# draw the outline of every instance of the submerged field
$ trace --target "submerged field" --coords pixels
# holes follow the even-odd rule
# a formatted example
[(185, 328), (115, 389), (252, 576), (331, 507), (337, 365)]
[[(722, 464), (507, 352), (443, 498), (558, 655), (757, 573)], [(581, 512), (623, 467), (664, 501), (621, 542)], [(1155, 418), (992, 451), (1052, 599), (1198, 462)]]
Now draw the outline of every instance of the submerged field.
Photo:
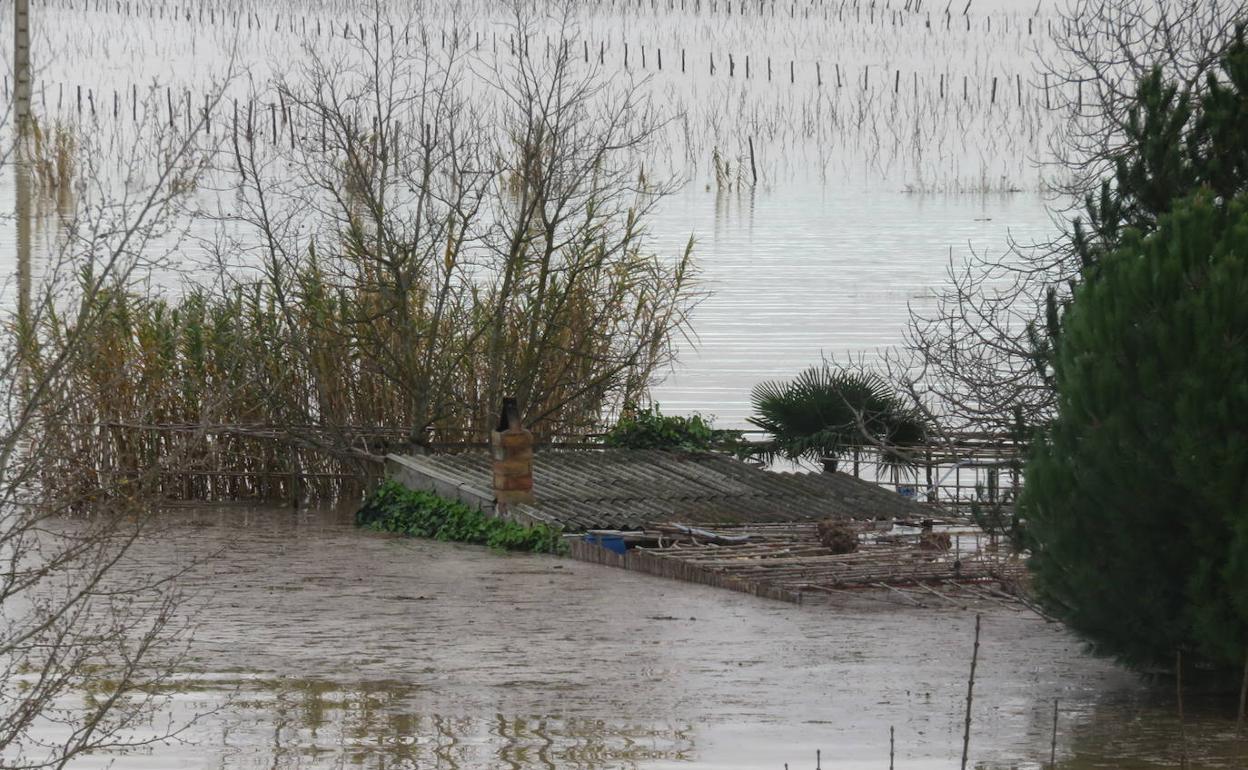
[[(678, 342), (678, 362), (653, 391), (668, 410), (710, 412), (726, 424), (743, 425), (750, 387), (763, 379), (788, 377), (826, 355), (868, 355), (900, 341), (910, 305), (924, 308), (946, 280), (946, 269), (975, 251), (1003, 255), (1010, 240), (1045, 241), (1056, 229), (1046, 205), (1046, 153), (1063, 128), (1057, 108), (1077, 98), (1039, 75), (1040, 57), (1053, 54), (1052, 32), (1062, 21), (1053, 5), (997, 1), (956, 8), (907, 3), (903, 9), (858, 3), (609, 2), (525, 5), (523, 25), (506, 4), (489, 2), (364, 6), (311, 2), (181, 4), (69, 1), (35, 3), (35, 112), (46, 133), (71, 136), (80, 154), (74, 182), (38, 196), (31, 258), (36, 266), (63, 240), (56, 214), (117, 189), (123, 178), (153, 162), (143, 156), (152, 142), (188, 136), (204, 149), (208, 171), (154, 242), (153, 284), (174, 294), (189, 281), (215, 282), (222, 265), (238, 276), (258, 262), (264, 237), (251, 224), (256, 205), (242, 157), (287, 189), (303, 184), (297, 168), (325, 142), (325, 119), (292, 103), (290, 92), (328, 63), (360, 75), (372, 50), (404, 57), (413, 72), (441, 71), (486, 115), (505, 106), (506, 89), (492, 88), (520, 55), (545, 61), (562, 45), (577, 68), (594, 69), (617, 87), (635, 87), (658, 121), (658, 131), (634, 161), (647, 184), (667, 188), (647, 222), (647, 247), (665, 257), (678, 257), (691, 235), (704, 298)], [(400, 153), (428, 123), (409, 101), (384, 108)], [(380, 105), (353, 101), (355, 122), (376, 127)], [(17, 259), (13, 222), (0, 222), (4, 259)], [(300, 223), (308, 207), (296, 204), (287, 229), (316, 232), (320, 222)], [(10, 17), (0, 15), (0, 39), (11, 39)], [(5, 174), (0, 190), (11, 196), (12, 178)]]
[[(1042, 187), (1041, 160), (1060, 125), (1058, 109), (1083, 98), (1078, 89), (1060, 86), (1040, 72), (1040, 56), (1054, 54), (1053, 34), (1064, 24), (1053, 3), (999, 0), (961, 4), (827, 2), (733, 2), (722, 0), (603, 0), (565, 5), (555, 2), (511, 4), (489, 0), (392, 4), (314, 2), (121, 2), (117, 0), (55, 0), (35, 3), (35, 106), (42, 119), (100, 132), (105, 150), (117, 154), (135, 137), (160, 125), (189, 129), (202, 115), (209, 119), (208, 133), (252, 134), (255, 141), (280, 146), (317, 127), (317, 116), (304, 114), (273, 87), (319, 57), (366, 65), (369, 51), (385, 46), (437, 68), (455, 62), (473, 90), (516, 57), (548, 60), (561, 48), (577, 63), (616, 81), (641, 82), (667, 119), (662, 142), (645, 164), (647, 172), (691, 171), (699, 183), (713, 180), (784, 185), (795, 178), (832, 184), (882, 180), (909, 192), (1034, 192)], [(419, 115), (386, 114), (387, 120), (419, 120)]]

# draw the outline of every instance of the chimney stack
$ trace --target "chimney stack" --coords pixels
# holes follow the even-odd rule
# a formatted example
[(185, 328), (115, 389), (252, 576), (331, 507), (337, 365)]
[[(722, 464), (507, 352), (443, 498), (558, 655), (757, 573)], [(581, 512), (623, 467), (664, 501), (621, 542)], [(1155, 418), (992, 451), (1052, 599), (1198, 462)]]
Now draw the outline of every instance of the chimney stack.
[(532, 504), (536, 502), (532, 492), (533, 435), (521, 424), (516, 398), (504, 398), (498, 426), (491, 434), (491, 441), (493, 460), (493, 486), (496, 503), (503, 512), (512, 504)]

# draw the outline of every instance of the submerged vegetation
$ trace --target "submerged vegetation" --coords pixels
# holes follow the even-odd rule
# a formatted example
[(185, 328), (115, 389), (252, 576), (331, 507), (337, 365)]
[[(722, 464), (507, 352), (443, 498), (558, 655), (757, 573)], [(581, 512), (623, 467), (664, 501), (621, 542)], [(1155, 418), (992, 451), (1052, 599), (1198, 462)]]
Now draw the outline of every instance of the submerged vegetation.
[(485, 545), (496, 549), (560, 554), (567, 551), (559, 529), (540, 524), (527, 526), (496, 517), (458, 501), (447, 500), (429, 492), (408, 489), (393, 480), (380, 485), (356, 514), (356, 524), (375, 530), (432, 539)]
[(78, 150), (78, 141), (73, 126), (59, 121), (46, 128), (32, 120), (30, 128), (29, 161), (33, 178), (47, 197), (56, 198), (63, 206), (68, 199), (75, 176), (75, 156)]
[[(125, 147), (146, 124), (178, 124), (201, 107), (202, 94), (219, 73), (212, 69), (233, 56), (249, 63), (253, 77), (231, 89), (229, 101), (211, 115), (214, 131), (253, 135), (261, 142), (285, 145), (290, 124), (298, 135), (319, 135), (319, 118), (268, 87), (308, 49), (352, 52), (361, 39), (398, 49), (406, 56), (464, 60), (487, 78), (519, 56), (536, 60), (567, 50), (582, 67), (596, 67), (615, 77), (649, 80), (646, 91), (682, 107), (646, 163), (732, 185), (797, 175), (819, 180), (880, 178), (926, 191), (985, 193), (1011, 187), (1039, 190), (1040, 174), (1030, 162), (1061, 129), (1056, 107), (1083, 99), (1076, 84), (1039, 79), (1031, 66), (1036, 53), (1053, 50), (1062, 19), (1047, 5), (1012, 8), (897, 6), (865, 3), (735, 4), (696, 0), (662, 3), (524, 3), (534, 28), (517, 33), (504, 25), (513, 4), (485, 1), (424, 4), (416, 15), (404, 4), (362, 3), (338, 10), (322, 5), (238, 7), (214, 0), (176, 14), (157, 5), (132, 14), (119, 5), (95, 7), (91, 25), (80, 24), (73, 7), (49, 6), (48, 45), (60, 53), (42, 77), (48, 115), (95, 125)], [(199, 53), (183, 65), (168, 95), (168, 73), (143, 54), (154, 40), (168, 40)], [(428, 122), (419, 109), (391, 111), (372, 105), (361, 122)], [(148, 111), (135, 106), (135, 87), (155, 81), (161, 84), (160, 100)], [(127, 40), (125, 53), (114, 51), (111, 68), (96, 67), (95, 52), (110, 39)], [(562, 17), (570, 14), (576, 28), (564, 28)]]

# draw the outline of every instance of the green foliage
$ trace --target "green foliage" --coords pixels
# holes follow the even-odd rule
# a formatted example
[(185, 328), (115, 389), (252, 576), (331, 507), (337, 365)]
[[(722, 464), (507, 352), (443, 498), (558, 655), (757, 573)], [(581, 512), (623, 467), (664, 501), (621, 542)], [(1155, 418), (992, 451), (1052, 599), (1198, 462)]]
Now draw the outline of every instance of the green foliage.
[(975, 497), (970, 503), (971, 516), (976, 525), (986, 533), (1003, 538), (1009, 545), (1012, 552), (1016, 554), (1020, 553), (1026, 548), (1026, 534), (1016, 506), (1012, 505), (1013, 495), (1010, 491), (992, 490), (981, 483), (975, 486)]
[(1248, 219), (1248, 194), (1225, 201), (1206, 191), (1175, 204), (1149, 236), (1128, 229), (1120, 246), (1100, 259), (1097, 279), (1080, 285), (1065, 316), (1053, 366), (1059, 413), (1034, 444), (1021, 502), (1031, 540), (1036, 588), (1043, 602), (1100, 650), (1139, 666), (1167, 665), (1179, 649), (1227, 671), (1242, 665), (1248, 644)]
[[(771, 441), (755, 450), (757, 454), (818, 461), (828, 457), (837, 458), (856, 447), (872, 446), (886, 448), (922, 441), (926, 433), (926, 424), (921, 414), (904, 402), (879, 375), (825, 365), (807, 369), (791, 382), (765, 382), (756, 386), (751, 393), (755, 415), (748, 421), (773, 435)], [(903, 454), (885, 452), (885, 457), (897, 464), (904, 464)]]
[(647, 409), (639, 409), (634, 406), (627, 407), (620, 419), (604, 436), (604, 443), (610, 447), (637, 449), (658, 449), (696, 452), (735, 447), (742, 435), (740, 431), (717, 429), (712, 427), (711, 421), (696, 413), (688, 417), (662, 414), (657, 403)]
[(1082, 282), (1064, 303), (1049, 294), (1044, 336), (1032, 333), (1037, 364), (1056, 393), (1058, 415), (1034, 446), (1023, 500), (1037, 588), (1046, 604), (1098, 648), (1136, 665), (1165, 665), (1179, 648), (1222, 668), (1241, 666), (1248, 639), (1248, 528), (1245, 497), (1245, 434), (1246, 380), (1245, 251), (1248, 240), (1244, 198), (1248, 179), (1248, 47), (1242, 26), (1228, 42), (1217, 70), (1195, 87), (1175, 85), (1156, 72), (1141, 80), (1111, 177), (1087, 203), (1087, 225), (1077, 223), (1072, 245), (1083, 266)]
[(386, 481), (371, 495), (356, 515), (356, 524), (375, 530), (446, 541), (480, 544), (503, 550), (562, 553), (566, 550), (560, 530), (541, 524), (526, 526), (488, 515), (461, 502), (448, 500), (428, 492), (410, 490), (395, 481)]

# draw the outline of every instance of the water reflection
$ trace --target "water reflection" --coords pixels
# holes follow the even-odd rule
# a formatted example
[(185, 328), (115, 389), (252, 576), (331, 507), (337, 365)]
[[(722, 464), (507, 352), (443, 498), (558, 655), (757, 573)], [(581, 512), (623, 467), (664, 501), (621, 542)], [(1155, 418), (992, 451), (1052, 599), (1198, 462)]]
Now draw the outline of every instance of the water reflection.
[(15, 152), (14, 175), (15, 194), (16, 266), (18, 292), (17, 301), (17, 325), (22, 353), (28, 350), (32, 308), (31, 304), (32, 212), (32, 173), (29, 155), (29, 142), (19, 136)]
[[(233, 720), (214, 741), (215, 767), (326, 768), (510, 768), (514, 769), (595, 768), (803, 766), (815, 757), (813, 749), (776, 741), (739, 745), (731, 752), (716, 751), (714, 746), (698, 746), (699, 727), (689, 723), (641, 722), (526, 714), (447, 715), (419, 710), (419, 692), (399, 682), (362, 682), (348, 689), (328, 681), (286, 679), (243, 683), (246, 693), (232, 703)], [(1155, 697), (1112, 699), (1092, 707), (1063, 708), (1059, 714), (1057, 770), (1116, 768), (1123, 770), (1159, 770), (1181, 765), (1178, 719)], [(1246, 767), (1248, 737), (1238, 735), (1224, 701), (1208, 701), (1188, 715), (1186, 765), (1191, 770), (1224, 770)], [(1049, 767), (1050, 714), (1039, 704), (1027, 743), (1032, 747), (1025, 757), (976, 759), (989, 751), (972, 747), (973, 766), (979, 770), (1038, 770)], [(869, 756), (831, 740), (822, 744), (820, 759), (823, 768), (858, 768)], [(956, 757), (957, 741), (948, 746), (947, 759), (914, 752), (912, 745), (898, 744), (898, 755), (907, 767), (944, 768)], [(881, 739), (875, 752), (881, 762), (887, 759), (887, 743)], [(806, 733), (817, 733), (819, 728), (807, 725)]]
[(1242, 732), (1235, 722), (1236, 705), (1233, 696), (1185, 695), (1183, 724), (1179, 720), (1175, 698), (1169, 690), (1172, 683), (1160, 682), (1157, 687), (1126, 695), (1110, 694), (1088, 706), (1071, 710), (1061, 716), (1067, 727), (1059, 731), (1058, 766), (1059, 770), (1087, 770), (1110, 767), (1126, 770), (1152, 770), (1187, 766), (1190, 770), (1237, 769), (1248, 767), (1248, 725)]
[(566, 768), (635, 768), (655, 762), (687, 762), (693, 755), (692, 727), (687, 724), (649, 724), (588, 718), (519, 714), (450, 715), (420, 711), (415, 702), (420, 693), (401, 682), (383, 681), (363, 682), (348, 688), (323, 680), (283, 679), (241, 682), (242, 691), (229, 708), (233, 715), (209, 744), (214, 746), (217, 767), (267, 766), (273, 768), (447, 768), (506, 767), (516, 770)]

